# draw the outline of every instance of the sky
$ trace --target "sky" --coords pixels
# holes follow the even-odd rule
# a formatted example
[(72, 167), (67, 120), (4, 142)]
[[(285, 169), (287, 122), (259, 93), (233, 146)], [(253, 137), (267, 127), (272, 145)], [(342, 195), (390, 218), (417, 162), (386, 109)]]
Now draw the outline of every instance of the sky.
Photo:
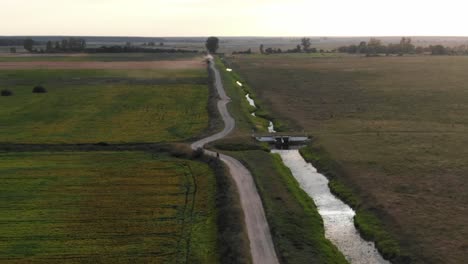
[(468, 0), (397, 0), (387, 1), (365, 0), (223, 0), (39, 0), (0, 0), (0, 35), (19, 35), (23, 36), (50, 35), (113, 36), (159, 36), (163, 37), (178, 36), (357, 36), (468, 36)]

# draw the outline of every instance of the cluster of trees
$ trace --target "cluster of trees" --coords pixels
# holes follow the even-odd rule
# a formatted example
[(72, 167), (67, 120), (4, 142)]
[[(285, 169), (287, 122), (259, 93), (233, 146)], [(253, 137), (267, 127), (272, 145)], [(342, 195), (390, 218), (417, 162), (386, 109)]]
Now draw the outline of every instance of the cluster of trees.
[(259, 50), (260, 48), (260, 53), (263, 54), (269, 54), (282, 53), (282, 51), (279, 47), (278, 49), (272, 48), (270, 47), (265, 49), (263, 44), (261, 44)]
[[(154, 42), (150, 42), (146, 43), (143, 43), (142, 46), (144, 46), (155, 47), (156, 45), (156, 43)], [(161, 42), (158, 44), (160, 47), (164, 46), (164, 44), (165, 43)]]
[(432, 45), (426, 48), (423, 48), (424, 52), (429, 52), (433, 55), (468, 55), (468, 46), (466, 45), (461, 45), (454, 47), (447, 47), (442, 45), (438, 45), (432, 46)]
[(24, 43), (25, 39), (0, 39), (0, 46), (22, 46)]
[(371, 38), (368, 42), (363, 41), (358, 44), (360, 45), (352, 45), (339, 47), (338, 50), (340, 52), (352, 53), (367, 54), (402, 54), (415, 53), (416, 49), (412, 42), (411, 38), (407, 38), (403, 37), (400, 41), (400, 43), (396, 44), (391, 43), (387, 45), (384, 45), (381, 40), (375, 38)]
[[(261, 54), (265, 54), (286, 53), (302, 53), (300, 52), (309, 53), (315, 53), (319, 52), (316, 48), (311, 48), (311, 39), (309, 38), (302, 38), (300, 43), (296, 47), (292, 49), (288, 49), (284, 51), (280, 48), (277, 49), (273, 48), (265, 48), (263, 44), (261, 44), (259, 49)], [(324, 50), (320, 50), (321, 53), (325, 51)]]
[(435, 55), (468, 55), (468, 45), (463, 45), (456, 47), (447, 47), (440, 45), (431, 45), (427, 47), (415, 46), (412, 42), (412, 38), (403, 37), (398, 44), (392, 43), (384, 45), (381, 40), (375, 38), (371, 38), (368, 42), (363, 41), (356, 45), (343, 46), (337, 49), (340, 52), (359, 54), (375, 55), (380, 54), (423, 54), (425, 53)]
[(238, 54), (252, 54), (252, 50), (249, 48), (248, 50), (242, 51), (236, 51), (232, 52), (233, 55)]
[(60, 41), (53, 42), (49, 40), (46, 44), (46, 52), (81, 52), (85, 50), (86, 48), (86, 40), (82, 38), (67, 38), (69, 39), (64, 39)]
[(23, 40), (23, 45), (24, 49), (30, 52), (42, 52), (40, 53), (47, 52), (80, 52), (86, 50), (86, 40), (81, 38), (70, 38), (59, 41), (54, 42), (50, 41), (47, 41), (45, 51), (43, 48), (39, 49), (34, 48), (34, 46), (40, 44), (40, 43), (35, 42), (33, 39), (30, 38)]
[[(26, 50), (30, 52), (37, 52), (41, 53), (45, 52), (49, 53), (72, 52), (79, 52), (102, 53), (120, 53), (131, 52), (154, 53), (196, 53), (199, 51), (193, 50), (171, 49), (161, 49), (137, 47), (128, 42), (123, 46), (103, 46), (99, 48), (86, 48), (86, 40), (82, 38), (69, 38), (59, 41), (54, 41), (56, 42), (48, 41), (46, 44), (45, 51), (43, 48), (39, 49), (35, 49), (34, 46), (40, 44), (31, 39), (22, 40), (23, 45)], [(157, 45), (153, 42), (145, 43), (145, 44), (152, 47)], [(158, 45), (162, 46), (165, 44), (161, 43)]]
[(93, 53), (134, 53), (132, 52), (141, 53), (198, 53), (198, 51), (196, 50), (173, 49), (145, 48), (133, 46), (102, 46), (98, 48), (90, 48), (86, 49), (86, 52)]

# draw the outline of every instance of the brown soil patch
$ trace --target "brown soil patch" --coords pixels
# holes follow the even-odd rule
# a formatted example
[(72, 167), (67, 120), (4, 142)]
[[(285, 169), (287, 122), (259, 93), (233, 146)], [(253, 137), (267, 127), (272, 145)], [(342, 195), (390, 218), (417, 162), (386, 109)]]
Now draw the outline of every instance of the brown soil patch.
[(45, 61), (23, 62), (0, 62), (0, 70), (19, 69), (176, 69), (174, 70), (183, 69), (192, 69), (203, 68), (205, 64), (202, 60), (198, 59), (192, 60), (164, 61), (138, 61), (116, 62), (93, 62), (89, 61), (85, 62), (57, 62)]

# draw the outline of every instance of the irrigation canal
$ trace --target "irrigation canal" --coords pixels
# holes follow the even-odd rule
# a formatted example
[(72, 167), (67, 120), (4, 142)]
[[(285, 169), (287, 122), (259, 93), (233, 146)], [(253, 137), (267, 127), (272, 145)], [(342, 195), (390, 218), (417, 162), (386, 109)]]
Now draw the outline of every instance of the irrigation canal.
[[(307, 163), (297, 149), (291, 150), (274, 149), (271, 153), (276, 153), (280, 155), (285, 165), (291, 170), (292, 174), (299, 183), (302, 189), (313, 199), (324, 222), (325, 235), (343, 254), (348, 261), (353, 264), (390, 264), (390, 262), (384, 259), (376, 248), (374, 243), (365, 241), (360, 235), (354, 224), (355, 211), (331, 193), (328, 184), (328, 179), (317, 171), (310, 163)], [(256, 137), (257, 141), (274, 143), (277, 148), (285, 145), (277, 143), (279, 137), (282, 143), (285, 138), (289, 141), (305, 142), (310, 139), (307, 137), (287, 137), (277, 136), (273, 122), (269, 121), (268, 131), (271, 135)], [(250, 106), (256, 109), (257, 106), (249, 94), (246, 94), (246, 98)], [(250, 114), (256, 118), (255, 111)], [(243, 85), (238, 82), (239, 87)]]

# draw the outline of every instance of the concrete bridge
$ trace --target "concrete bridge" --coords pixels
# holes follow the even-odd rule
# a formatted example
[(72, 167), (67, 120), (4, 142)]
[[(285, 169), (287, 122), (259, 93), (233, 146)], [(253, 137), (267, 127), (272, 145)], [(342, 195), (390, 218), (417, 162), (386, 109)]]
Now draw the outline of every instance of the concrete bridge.
[(275, 146), (278, 149), (288, 149), (291, 147), (289, 146), (298, 145), (302, 145), (310, 141), (310, 137), (306, 135), (285, 135), (271, 134), (269, 135), (253, 135), (253, 136), (257, 141), (261, 142), (265, 142)]

